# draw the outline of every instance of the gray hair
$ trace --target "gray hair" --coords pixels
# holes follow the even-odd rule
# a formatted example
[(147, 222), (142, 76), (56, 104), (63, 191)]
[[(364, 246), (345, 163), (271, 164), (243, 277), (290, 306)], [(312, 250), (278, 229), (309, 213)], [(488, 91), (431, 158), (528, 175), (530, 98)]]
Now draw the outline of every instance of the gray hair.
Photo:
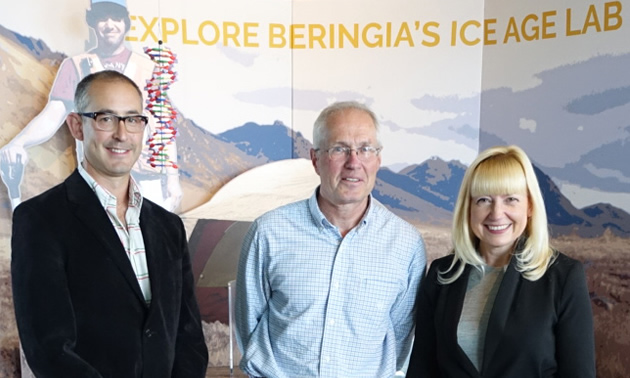
[(379, 136), (380, 126), (376, 116), (372, 110), (371, 110), (365, 105), (356, 101), (343, 101), (341, 102), (336, 102), (323, 109), (316, 120), (313, 129), (313, 148), (316, 149), (322, 148), (327, 138), (328, 120), (333, 114), (350, 109), (355, 109), (364, 112), (369, 115), (373, 122), (376, 132), (376, 137), (379, 148), (381, 144)]

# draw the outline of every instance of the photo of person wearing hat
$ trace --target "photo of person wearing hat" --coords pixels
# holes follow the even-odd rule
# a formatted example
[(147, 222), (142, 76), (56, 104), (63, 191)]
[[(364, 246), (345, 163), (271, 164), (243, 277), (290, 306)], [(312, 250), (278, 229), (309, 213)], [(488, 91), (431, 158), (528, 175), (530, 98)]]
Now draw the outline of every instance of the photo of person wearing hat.
[[(25, 126), (21, 132), (0, 149), (0, 171), (4, 182), (8, 190), (13, 210), (22, 202), (20, 187), (24, 174), (24, 169), (29, 159), (27, 149), (50, 140), (64, 123), (68, 114), (74, 110), (73, 100), (75, 88), (80, 80), (89, 74), (105, 70), (114, 70), (122, 73), (131, 78), (142, 90), (153, 73), (154, 64), (147, 56), (131, 51), (124, 43), (126, 34), (130, 28), (130, 19), (125, 0), (91, 0), (91, 8), (86, 11), (86, 21), (96, 38), (96, 46), (85, 53), (66, 58), (61, 64), (49, 95), (49, 100), (41, 112)], [(180, 205), (182, 193), (177, 168), (167, 167), (152, 167), (148, 162), (151, 154), (146, 141), (155, 129), (156, 123), (152, 116), (150, 120), (143, 139), (145, 141), (141, 156), (133, 167), (132, 174), (140, 186), (143, 195), (170, 211), (176, 211)], [(164, 149), (171, 162), (177, 162), (176, 144), (172, 143)], [(76, 140), (77, 164), (83, 159), (82, 144)], [(147, 93), (142, 94), (146, 102)]]

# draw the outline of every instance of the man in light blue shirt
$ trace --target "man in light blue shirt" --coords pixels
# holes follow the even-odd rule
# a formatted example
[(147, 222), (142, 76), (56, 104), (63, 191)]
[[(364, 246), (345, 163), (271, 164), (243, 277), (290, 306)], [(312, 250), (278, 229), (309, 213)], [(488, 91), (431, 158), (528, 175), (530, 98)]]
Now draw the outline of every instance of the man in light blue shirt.
[(280, 377), (392, 377), (405, 363), (412, 340), (415, 298), (426, 263), (424, 243), (418, 230), (392, 213), (371, 196), (381, 161), (377, 121), (374, 113), (358, 102), (339, 102), (324, 109), (315, 122), (311, 161), (322, 182), (311, 198), (284, 206), (264, 214), (253, 223), (243, 243), (238, 270), (236, 308), (237, 336), (243, 355), (240, 367), (249, 376)]

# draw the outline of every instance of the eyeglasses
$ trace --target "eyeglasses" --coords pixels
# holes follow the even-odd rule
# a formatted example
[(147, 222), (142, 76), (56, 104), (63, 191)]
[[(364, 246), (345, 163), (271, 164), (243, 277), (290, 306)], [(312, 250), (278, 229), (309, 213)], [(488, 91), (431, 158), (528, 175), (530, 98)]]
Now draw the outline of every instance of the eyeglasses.
[[(361, 161), (365, 162), (369, 161), (378, 156), (383, 147), (378, 148), (371, 146), (362, 146), (356, 149), (344, 146), (334, 146), (329, 148), (321, 151), (327, 152), (331, 160), (335, 161), (339, 161), (347, 159), (353, 151), (356, 153), (357, 158)], [(320, 151), (320, 149), (316, 149), (315, 151)]]
[(126, 129), (129, 133), (138, 133), (143, 131), (148, 121), (148, 116), (139, 115), (119, 116), (118, 115), (106, 112), (90, 112), (86, 113), (78, 113), (79, 115), (90, 118), (95, 119), (95, 128), (102, 131), (114, 131), (121, 121), (124, 122)]

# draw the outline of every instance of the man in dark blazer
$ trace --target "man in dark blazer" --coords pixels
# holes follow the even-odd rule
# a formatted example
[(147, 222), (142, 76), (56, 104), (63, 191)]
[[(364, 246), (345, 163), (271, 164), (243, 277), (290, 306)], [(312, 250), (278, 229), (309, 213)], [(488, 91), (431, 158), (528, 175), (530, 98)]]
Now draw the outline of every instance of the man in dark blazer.
[(37, 377), (190, 378), (205, 377), (208, 359), (198, 308), (194, 295), (194, 284), (184, 228), (180, 218), (141, 196), (130, 172), (141, 151), (147, 118), (142, 115), (142, 97), (139, 88), (124, 75), (113, 71), (102, 71), (85, 77), (78, 85), (75, 98), (77, 112), (68, 116), (67, 123), (73, 136), (84, 143), (85, 157), (80, 167), (61, 184), (21, 204), (14, 212), (12, 242), (12, 275), (14, 303), (20, 338), (28, 363)]

